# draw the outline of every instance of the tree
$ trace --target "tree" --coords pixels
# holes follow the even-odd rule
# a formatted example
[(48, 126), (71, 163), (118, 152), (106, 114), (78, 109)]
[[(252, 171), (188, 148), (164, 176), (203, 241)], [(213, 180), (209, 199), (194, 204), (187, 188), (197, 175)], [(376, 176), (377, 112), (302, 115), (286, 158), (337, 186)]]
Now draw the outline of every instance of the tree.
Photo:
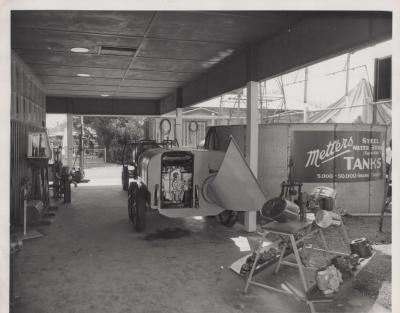
[(96, 131), (99, 145), (104, 146), (107, 150), (107, 160), (114, 162), (120, 162), (122, 159), (123, 147), (131, 140), (138, 140), (144, 137), (144, 125), (143, 120), (129, 117), (121, 117), (117, 118), (113, 117), (99, 117), (85, 117), (84, 124), (91, 127)]

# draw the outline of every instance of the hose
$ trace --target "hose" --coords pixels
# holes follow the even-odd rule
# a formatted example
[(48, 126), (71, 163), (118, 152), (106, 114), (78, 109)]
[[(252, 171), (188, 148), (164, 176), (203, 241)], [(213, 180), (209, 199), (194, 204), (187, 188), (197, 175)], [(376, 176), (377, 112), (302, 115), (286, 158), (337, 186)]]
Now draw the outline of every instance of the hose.
[[(163, 135), (167, 135), (167, 137), (170, 133), (172, 128), (170, 120), (166, 118), (163, 118), (160, 122), (159, 127), (160, 133)], [(166, 121), (168, 125), (168, 129), (169, 130), (165, 131), (163, 125)]]
[[(199, 128), (197, 121), (192, 120), (192, 122), (191, 120), (188, 126), (189, 131), (192, 132), (197, 132)], [(194, 125), (194, 130), (192, 126)]]

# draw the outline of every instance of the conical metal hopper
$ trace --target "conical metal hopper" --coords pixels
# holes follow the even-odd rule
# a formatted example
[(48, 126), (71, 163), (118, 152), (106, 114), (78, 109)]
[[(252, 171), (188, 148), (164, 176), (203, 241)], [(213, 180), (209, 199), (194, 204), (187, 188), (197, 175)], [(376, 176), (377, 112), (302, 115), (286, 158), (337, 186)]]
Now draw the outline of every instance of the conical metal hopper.
[(218, 205), (226, 210), (245, 211), (256, 211), (261, 209), (263, 205), (267, 200), (256, 178), (253, 174), (246, 161), (239, 149), (233, 138), (231, 138), (230, 143), (226, 152), (224, 159), (218, 172), (208, 183), (205, 192), (208, 198)]

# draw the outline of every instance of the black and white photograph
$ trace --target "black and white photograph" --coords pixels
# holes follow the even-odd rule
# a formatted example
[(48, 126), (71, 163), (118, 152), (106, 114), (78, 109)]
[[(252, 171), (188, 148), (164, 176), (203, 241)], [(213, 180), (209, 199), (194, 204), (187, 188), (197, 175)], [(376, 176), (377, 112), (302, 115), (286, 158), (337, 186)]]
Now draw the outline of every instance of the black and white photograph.
[(1, 69), (1, 171), (0, 312), (25, 313), (340, 313), (387, 313), (396, 311), (395, 265), (396, 215), (392, 207), (392, 179), (396, 187), (397, 164), (392, 168), (398, 137), (391, 118), (398, 108), (392, 106), (392, 97), (398, 101), (399, 9), (394, 1), (357, 1), (349, 7), (309, 1), (303, 6), (294, 1), (255, 3), (215, 1), (198, 6), (179, 1), (163, 0), (140, 4), (136, 1), (95, 2), (17, 1), (1, 4)]

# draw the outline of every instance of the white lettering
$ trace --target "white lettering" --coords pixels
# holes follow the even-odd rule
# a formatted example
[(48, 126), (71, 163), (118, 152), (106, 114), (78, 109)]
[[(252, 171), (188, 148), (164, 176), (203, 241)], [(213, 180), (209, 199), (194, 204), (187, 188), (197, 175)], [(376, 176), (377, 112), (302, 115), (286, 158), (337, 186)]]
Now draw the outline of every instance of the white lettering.
[(370, 158), (364, 159), (366, 158), (359, 159), (361, 158), (347, 157), (343, 157), (346, 161), (346, 168), (348, 171), (355, 170), (365, 170), (372, 169), (370, 170), (380, 169), (382, 166), (382, 159), (380, 158)]
[(353, 168), (355, 170), (357, 168), (361, 170), (362, 169), (362, 165), (360, 160), (361, 159), (357, 158), (354, 163)]
[(327, 162), (351, 151), (349, 150), (345, 150), (349, 147), (353, 145), (353, 141), (352, 136), (348, 138), (343, 138), (341, 143), (340, 140), (331, 141), (326, 145), (326, 149), (321, 150), (319, 149), (312, 150), (307, 152), (308, 158), (305, 167), (306, 168), (310, 166), (320, 167), (320, 164)]
[(310, 166), (311, 165), (315, 165), (313, 166), (319, 167), (320, 165), (318, 163), (319, 149), (315, 150), (314, 150), (307, 152), (308, 156), (309, 154), (307, 162), (305, 166), (306, 167)]
[(382, 165), (382, 163), (381, 158), (378, 158), (377, 161), (377, 169), (380, 169)]
[(351, 165), (352, 163), (352, 159), (353, 161), (354, 157), (345, 157), (343, 158), (347, 161), (346, 164), (346, 168), (347, 170), (351, 170), (352, 169)]

